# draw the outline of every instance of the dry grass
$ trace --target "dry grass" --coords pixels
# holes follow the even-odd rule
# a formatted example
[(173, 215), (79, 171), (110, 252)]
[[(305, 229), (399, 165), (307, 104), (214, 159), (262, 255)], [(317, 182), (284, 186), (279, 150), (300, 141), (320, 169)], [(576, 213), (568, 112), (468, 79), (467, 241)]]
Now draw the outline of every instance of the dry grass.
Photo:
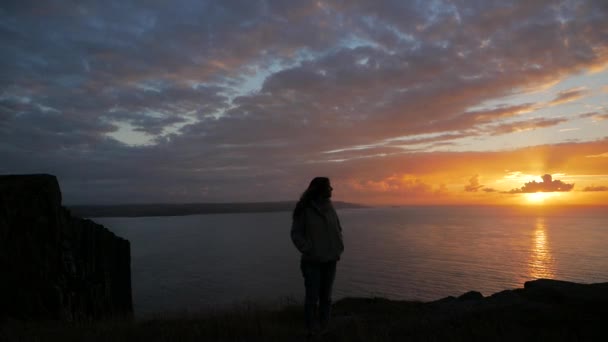
[[(351, 298), (339, 301), (333, 310), (332, 329), (328, 335), (313, 337), (314, 341), (524, 341), (585, 341), (606, 340), (607, 334), (603, 327), (606, 314), (606, 308), (563, 307), (558, 310), (535, 309), (523, 306), (511, 306), (479, 310), (449, 308), (425, 303), (392, 301), (380, 298), (358, 299)], [(286, 301), (281, 305), (271, 306), (245, 302), (228, 310), (199, 313), (185, 313), (177, 315), (159, 315), (141, 320), (109, 320), (101, 322), (77, 323), (37, 323), (5, 322), (0, 333), (0, 340), (8, 342), (17, 341), (207, 341), (305, 341), (303, 325), (303, 309), (301, 304), (294, 301)]]

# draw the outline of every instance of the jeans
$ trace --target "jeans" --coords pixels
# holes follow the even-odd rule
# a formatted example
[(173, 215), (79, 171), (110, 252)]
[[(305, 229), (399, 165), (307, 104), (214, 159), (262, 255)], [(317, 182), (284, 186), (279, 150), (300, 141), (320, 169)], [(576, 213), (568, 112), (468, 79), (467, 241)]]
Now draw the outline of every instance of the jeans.
[[(311, 332), (315, 327), (315, 314), (318, 310), (319, 322), (320, 329), (325, 329), (328, 325), (331, 312), (331, 294), (336, 272), (336, 261), (318, 262), (301, 260), (300, 266), (305, 282), (305, 318), (306, 328)], [(319, 304), (317, 309), (317, 302)]]

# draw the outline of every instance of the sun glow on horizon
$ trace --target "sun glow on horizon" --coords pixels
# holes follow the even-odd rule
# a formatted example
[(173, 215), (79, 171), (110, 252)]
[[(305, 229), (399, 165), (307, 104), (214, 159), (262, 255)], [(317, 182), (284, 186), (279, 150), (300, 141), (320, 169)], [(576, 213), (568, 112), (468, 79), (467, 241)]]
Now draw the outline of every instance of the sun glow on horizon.
[(546, 200), (560, 196), (560, 192), (537, 192), (533, 193), (529, 193), (525, 194), (525, 198), (527, 202), (527, 203), (532, 204), (538, 205), (545, 204)]

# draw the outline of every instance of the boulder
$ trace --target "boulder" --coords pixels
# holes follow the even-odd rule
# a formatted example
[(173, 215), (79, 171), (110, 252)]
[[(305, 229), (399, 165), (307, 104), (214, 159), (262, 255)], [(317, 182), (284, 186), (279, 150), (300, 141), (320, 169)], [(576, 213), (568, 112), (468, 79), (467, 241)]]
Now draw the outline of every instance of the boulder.
[(481, 300), (484, 298), (483, 296), (480, 292), (476, 291), (470, 291), (458, 297), (457, 300), (462, 301)]

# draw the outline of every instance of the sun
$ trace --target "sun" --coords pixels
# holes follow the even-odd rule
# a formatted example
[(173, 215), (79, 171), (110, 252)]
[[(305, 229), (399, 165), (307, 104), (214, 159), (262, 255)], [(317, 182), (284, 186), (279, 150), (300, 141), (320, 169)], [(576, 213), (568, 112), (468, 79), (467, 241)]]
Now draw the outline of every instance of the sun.
[(547, 199), (558, 196), (560, 194), (556, 192), (536, 192), (534, 193), (529, 193), (525, 194), (525, 197), (528, 203), (533, 204), (544, 204)]

